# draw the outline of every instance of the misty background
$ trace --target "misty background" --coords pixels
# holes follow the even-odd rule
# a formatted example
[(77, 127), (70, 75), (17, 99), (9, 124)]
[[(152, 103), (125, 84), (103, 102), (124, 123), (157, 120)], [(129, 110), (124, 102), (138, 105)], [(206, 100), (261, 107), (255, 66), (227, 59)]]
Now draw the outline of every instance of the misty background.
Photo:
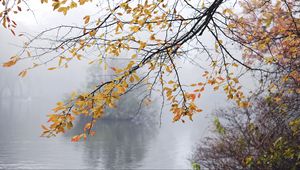
[[(52, 63), (29, 71), (25, 78), (19, 78), (18, 73), (31, 64), (30, 60), (19, 61), (16, 66), (9, 68), (0, 68), (0, 168), (24, 169), (29, 168), (81, 168), (85, 169), (96, 168), (192, 168), (189, 159), (196, 144), (212, 130), (213, 111), (218, 108), (229, 104), (225, 95), (219, 91), (215, 92), (210, 88), (206, 90), (198, 104), (204, 111), (193, 116), (194, 121), (172, 123), (172, 115), (169, 111), (168, 105), (164, 107), (161, 127), (156, 123), (148, 127), (130, 122), (113, 120), (101, 121), (95, 126), (96, 136), (89, 138), (87, 142), (71, 143), (70, 134), (48, 139), (39, 137), (42, 130), (40, 125), (46, 123), (48, 114), (58, 101), (62, 100), (73, 91), (80, 91), (86, 89), (90, 72), (88, 71), (91, 66), (85, 59), (81, 61), (71, 61), (69, 68), (50, 71), (46, 69), (58, 63)], [(82, 22), (81, 18), (88, 13), (95, 13), (99, 11), (92, 4), (70, 11), (66, 17), (62, 17), (62, 14), (53, 12), (49, 6), (42, 6), (37, 3), (32, 3), (31, 7), (35, 14), (28, 12), (16, 17), (18, 25), (16, 32), (28, 32), (36, 34), (48, 28), (59, 25), (78, 24)], [(0, 27), (0, 63), (6, 61), (12, 56), (16, 54), (22, 45), (21, 39), (13, 36), (10, 32)], [(178, 63), (181, 77), (186, 84), (201, 80), (202, 76), (201, 68), (181, 59)], [(155, 103), (159, 106), (157, 110), (158, 115), (161, 103), (159, 95), (153, 97)], [(156, 117), (158, 123), (160, 116)], [(244, 81), (250, 81), (246, 77)]]

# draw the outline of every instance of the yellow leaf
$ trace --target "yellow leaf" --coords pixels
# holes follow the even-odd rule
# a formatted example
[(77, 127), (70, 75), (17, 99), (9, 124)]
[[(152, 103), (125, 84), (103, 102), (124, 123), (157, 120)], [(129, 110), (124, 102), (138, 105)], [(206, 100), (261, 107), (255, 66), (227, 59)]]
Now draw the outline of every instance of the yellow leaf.
[(204, 0), (201, 0), (201, 8), (204, 8), (205, 7)]
[(200, 109), (195, 110), (198, 112), (202, 112), (204, 110)]
[(129, 80), (132, 84), (134, 81), (134, 80), (133, 76), (132, 77), (131, 75)]
[(145, 22), (145, 20), (143, 19), (141, 20), (139, 20), (138, 23), (140, 26), (143, 26)]
[(20, 72), (19, 74), (20, 75), (18, 76), (25, 77), (27, 73), (27, 70), (24, 70)]
[(123, 30), (123, 24), (120, 20), (118, 23), (117, 21), (116, 33), (118, 33), (119, 29)]
[(61, 66), (62, 61), (64, 58), (60, 56), (59, 58), (59, 62), (58, 65)]
[(70, 8), (76, 8), (77, 7), (77, 3), (73, 1), (72, 1), (70, 5)]
[(83, 18), (84, 19), (84, 23), (87, 24), (88, 24), (90, 20), (90, 16), (88, 15)]
[(79, 54), (75, 56), (78, 58), (76, 59), (81, 60), (82, 55)]
[(55, 67), (52, 67), (48, 68), (48, 70), (55, 70), (57, 68)]
[(139, 81), (140, 79), (138, 75), (134, 73), (133, 75), (136, 80)]
[(215, 91), (217, 91), (219, 88), (219, 86), (216, 86), (212, 89)]
[(116, 108), (116, 107), (113, 103), (109, 103), (108, 106), (111, 108)]
[(156, 39), (154, 34), (153, 33), (150, 37), (150, 40), (155, 40)]
[(87, 123), (84, 128), (84, 130), (87, 130), (92, 128), (92, 124), (91, 123)]
[(234, 14), (232, 10), (228, 8), (224, 10), (223, 9), (223, 14), (225, 14), (226, 16), (227, 13), (231, 15), (233, 15)]
[(239, 83), (239, 82), (238, 78), (234, 78), (232, 79), (235, 83)]
[(171, 80), (167, 83), (170, 84), (174, 84), (175, 82)]
[(95, 36), (96, 34), (96, 30), (93, 30), (89, 32), (90, 37), (91, 36)]
[(249, 107), (249, 102), (240, 102), (239, 105), (240, 107), (245, 108)]
[(176, 114), (173, 118), (173, 122), (178, 121), (181, 117), (181, 115), (180, 114)]
[(137, 58), (137, 55), (135, 54), (133, 54), (131, 58), (133, 59)]
[(4, 28), (7, 28), (6, 23), (6, 17), (3, 17), (3, 19), (2, 24)]
[(67, 129), (71, 129), (73, 126), (72, 122), (68, 122), (66, 125)]
[(53, 6), (53, 10), (55, 10), (60, 7), (60, 3), (58, 1), (57, 3), (53, 3), (52, 6)]
[(142, 41), (140, 41), (139, 44), (140, 46), (138, 50), (139, 51), (145, 48), (146, 47), (146, 43)]
[(234, 63), (233, 62), (232, 66), (237, 67), (238, 67), (238, 64)]
[(92, 64), (96, 61), (94, 60), (93, 60), (88, 63), (88, 64)]
[(153, 32), (152, 28), (152, 24), (147, 24), (147, 27), (148, 31)]
[(166, 69), (167, 72), (171, 73), (172, 71), (171, 67), (169, 66), (167, 66)]
[(139, 26), (132, 26), (130, 27), (131, 31), (136, 32), (138, 32), (140, 28)]
[(63, 12), (64, 16), (65, 15), (67, 14), (68, 8), (67, 7), (60, 7), (58, 10), (58, 12)]
[(235, 24), (231, 23), (232, 24), (228, 24), (227, 27), (229, 29), (235, 28), (237, 26)]
[(3, 67), (10, 67), (16, 64), (16, 63), (20, 58), (17, 56), (13, 56), (15, 57), (11, 57), (9, 61), (2, 64)]
[(79, 0), (80, 5), (82, 5), (86, 2), (88, 1), (86, 0)]
[(60, 105), (58, 106), (57, 107), (52, 109), (54, 112), (59, 112), (57, 111), (61, 110), (65, 109), (65, 107)]
[(42, 5), (44, 3), (48, 3), (48, 0), (41, 0)]

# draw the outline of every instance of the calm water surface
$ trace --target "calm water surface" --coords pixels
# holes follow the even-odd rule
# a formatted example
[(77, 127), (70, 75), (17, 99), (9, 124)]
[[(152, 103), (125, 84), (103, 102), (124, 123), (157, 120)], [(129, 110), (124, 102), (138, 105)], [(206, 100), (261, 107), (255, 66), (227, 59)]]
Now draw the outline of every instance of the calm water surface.
[(179, 169), (186, 168), (191, 168), (190, 163), (188, 160), (195, 145), (206, 131), (206, 124), (201, 120), (186, 124), (177, 124), (171, 123), (171, 117), (165, 117), (161, 128), (154, 125), (145, 126), (136, 124), (126, 121), (102, 121), (97, 124), (96, 129), (97, 133), (95, 137), (89, 138), (87, 142), (71, 143), (70, 136), (75, 132), (54, 138), (49, 139), (39, 137), (41, 129), (40, 124), (46, 122), (45, 112), (49, 111), (49, 102), (39, 99), (5, 100), (2, 98), (0, 102), (0, 169), (63, 169), (95, 169), (108, 168), (112, 169), (127, 168), (133, 169), (144, 168), (156, 168), (160, 169), (169, 168)]

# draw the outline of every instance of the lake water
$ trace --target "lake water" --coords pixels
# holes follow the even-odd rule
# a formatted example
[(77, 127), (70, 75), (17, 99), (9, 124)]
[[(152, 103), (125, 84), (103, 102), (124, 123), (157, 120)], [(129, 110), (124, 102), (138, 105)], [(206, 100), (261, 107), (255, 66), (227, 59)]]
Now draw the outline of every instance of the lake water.
[(71, 143), (69, 134), (50, 139), (39, 137), (41, 131), (40, 124), (45, 123), (46, 119), (45, 113), (49, 111), (52, 103), (42, 99), (31, 99), (19, 100), (15, 99), (7, 100), (2, 98), (0, 104), (0, 169), (75, 169), (99, 169), (103, 168), (116, 169), (124, 168), (135, 169), (148, 168), (167, 169), (173, 169), (192, 168), (188, 159), (191, 155), (195, 145), (207, 131), (207, 125), (205, 116), (199, 116), (194, 122), (180, 123), (172, 123), (171, 115), (166, 112), (164, 114), (161, 128), (156, 125), (150, 126), (137, 125), (131, 122), (125, 121), (100, 121), (95, 128), (97, 132), (96, 136), (90, 138), (85, 142)]

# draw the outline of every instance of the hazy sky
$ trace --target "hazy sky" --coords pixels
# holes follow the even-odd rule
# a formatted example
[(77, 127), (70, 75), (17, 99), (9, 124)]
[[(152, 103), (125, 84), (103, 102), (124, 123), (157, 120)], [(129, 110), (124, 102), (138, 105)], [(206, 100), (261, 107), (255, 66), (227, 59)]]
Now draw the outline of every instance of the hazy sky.
[[(85, 87), (87, 75), (86, 71), (89, 66), (86, 61), (75, 61), (70, 64), (69, 68), (50, 71), (46, 69), (58, 63), (54, 63), (31, 70), (25, 78), (18, 77), (17, 74), (23, 69), (31, 65), (32, 61), (28, 60), (19, 62), (14, 66), (10, 68), (0, 68), (0, 85), (9, 79), (15, 79), (16, 83), (21, 80), (26, 86), (27, 90), (31, 89), (27, 97), (39, 95), (46, 99), (39, 101), (41, 103), (32, 103), (28, 112), (18, 112), (22, 119), (28, 119), (28, 115), (24, 115), (25, 113), (31, 115), (32, 120), (27, 122), (33, 122), (35, 131), (40, 131), (40, 124), (46, 121), (36, 121), (36, 116), (46, 120), (46, 114), (49, 113), (56, 102), (61, 100), (64, 95), (78, 89)], [(168, 110), (167, 106), (163, 113), (163, 127), (169, 127), (161, 130), (167, 132), (158, 134), (166, 136), (152, 145), (152, 150), (148, 151), (155, 156), (147, 158), (153, 164), (158, 163), (156, 158), (163, 153), (156, 147), (169, 145), (168, 140), (172, 141), (176, 155), (172, 155), (182, 161), (194, 145), (195, 140), (190, 140), (193, 138), (199, 138), (203, 135), (207, 134), (208, 119), (205, 117), (211, 117), (213, 110), (222, 106), (228, 103), (224, 95), (221, 91), (215, 92), (208, 88), (198, 103), (204, 112), (194, 116), (194, 122), (188, 122), (185, 124), (179, 123), (172, 123), (172, 115)], [(33, 11), (35, 11), (35, 15), (29, 12), (22, 13), (15, 18), (18, 24), (17, 33), (26, 32), (36, 34), (48, 28), (64, 24), (81, 25), (83, 17), (88, 14), (96, 14), (98, 10), (94, 5), (90, 4), (78, 8), (74, 10), (69, 11), (66, 17), (61, 13), (53, 12), (50, 5), (42, 5), (37, 1), (30, 1), (30, 5)], [(13, 37), (9, 31), (0, 27), (0, 63), (8, 60), (12, 56), (17, 53), (20, 48), (16, 45), (22, 45), (21, 39), (17, 37)], [(186, 61), (178, 60), (182, 81), (188, 84), (201, 80), (202, 70)], [(251, 82), (246, 76), (244, 82)], [(69, 149), (76, 150), (73, 144)], [(31, 129), (25, 133), (32, 133)], [(208, 38), (206, 42), (212, 42)], [(6, 113), (0, 111), (0, 115)], [(251, 83), (246, 83), (251, 87)], [(40, 134), (32, 134), (37, 136)]]

